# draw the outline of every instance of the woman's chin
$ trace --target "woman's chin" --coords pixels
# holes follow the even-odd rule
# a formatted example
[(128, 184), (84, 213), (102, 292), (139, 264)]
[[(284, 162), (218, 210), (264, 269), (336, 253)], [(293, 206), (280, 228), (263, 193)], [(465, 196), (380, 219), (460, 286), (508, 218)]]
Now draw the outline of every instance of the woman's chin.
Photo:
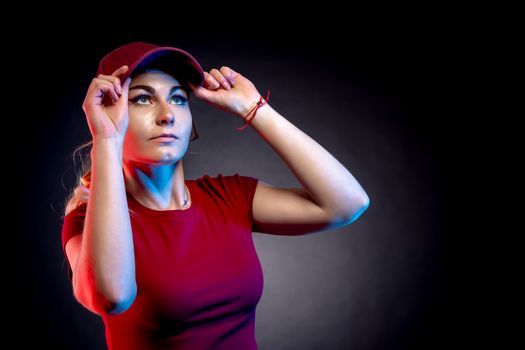
[(178, 154), (174, 152), (166, 151), (164, 152), (162, 152), (158, 158), (158, 162), (162, 164), (170, 164), (178, 162), (182, 157)]
[(144, 153), (139, 157), (128, 158), (128, 162), (129, 161), (140, 163), (144, 163), (152, 165), (166, 165), (178, 163), (183, 158), (184, 154), (181, 154), (180, 151), (172, 150), (156, 150), (158, 151)]

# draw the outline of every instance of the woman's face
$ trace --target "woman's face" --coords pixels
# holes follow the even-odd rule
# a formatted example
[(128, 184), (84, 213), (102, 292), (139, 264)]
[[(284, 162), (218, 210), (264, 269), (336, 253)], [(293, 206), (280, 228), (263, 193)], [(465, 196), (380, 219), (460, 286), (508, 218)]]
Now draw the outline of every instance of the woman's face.
[[(184, 155), (188, 147), (192, 126), (192, 118), (188, 102), (188, 94), (173, 76), (158, 70), (147, 70), (132, 79), (129, 90), (128, 102), (129, 125), (124, 140), (123, 157), (125, 161), (129, 161), (154, 164), (171, 164), (179, 161)], [(158, 137), (161, 135), (169, 135), (171, 136)]]

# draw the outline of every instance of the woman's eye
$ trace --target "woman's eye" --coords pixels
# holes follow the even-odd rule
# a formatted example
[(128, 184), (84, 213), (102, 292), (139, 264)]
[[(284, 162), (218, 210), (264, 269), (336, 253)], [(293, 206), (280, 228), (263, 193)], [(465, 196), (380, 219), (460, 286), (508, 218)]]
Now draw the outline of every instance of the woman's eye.
[(173, 95), (170, 100), (175, 104), (180, 105), (182, 105), (186, 103), (187, 102), (187, 98), (181, 95)]
[(139, 95), (131, 99), (132, 102), (141, 105), (145, 105), (149, 103), (150, 101), (150, 97), (147, 95)]

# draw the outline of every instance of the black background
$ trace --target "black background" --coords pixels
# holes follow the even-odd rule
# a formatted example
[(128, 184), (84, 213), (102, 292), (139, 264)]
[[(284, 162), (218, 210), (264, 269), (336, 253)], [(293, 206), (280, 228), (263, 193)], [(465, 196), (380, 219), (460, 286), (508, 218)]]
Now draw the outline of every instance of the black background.
[[(464, 29), (460, 18), (435, 19), (424, 16), (385, 20), (377, 18), (357, 23), (351, 18), (330, 14), (324, 18), (329, 24), (321, 24), (314, 20), (292, 24), (291, 17), (277, 19), (273, 22), (264, 14), (241, 21), (234, 15), (225, 15), (223, 10), (221, 20), (200, 20), (198, 31), (187, 25), (169, 27), (160, 20), (147, 25), (134, 18), (122, 26), (118, 20), (100, 19), (100, 24), (67, 20), (55, 28), (50, 22), (34, 27), (30, 37), (12, 38), (10, 61), (6, 66), (7, 87), (10, 93), (4, 102), (17, 105), (7, 113), (4, 134), (16, 137), (4, 146), (9, 177), (5, 190), (15, 203), (16, 237), (14, 245), (5, 249), (7, 273), (4, 282), (9, 295), (5, 307), (13, 311), (9, 331), (15, 341), (25, 343), (37, 338), (39, 345), (56, 349), (63, 348), (79, 335), (69, 333), (67, 326), (71, 316), (61, 300), (67, 291), (45, 288), (50, 274), (58, 273), (42, 261), (57, 261), (56, 251), (42, 251), (43, 234), (54, 235), (58, 232), (42, 232), (42, 227), (59, 227), (60, 200), (66, 192), (57, 193), (41, 185), (62, 181), (64, 169), (52, 168), (65, 162), (72, 143), (60, 137), (61, 133), (85, 134), (85, 127), (66, 121), (60, 111), (79, 110), (85, 89), (102, 56), (115, 47), (130, 41), (143, 41), (189, 48), (206, 55), (204, 69), (210, 69), (214, 57), (229, 57), (240, 53), (249, 66), (265, 60), (275, 60), (289, 66), (294, 61), (341, 72), (337, 84), (348, 84), (395, 107), (395, 112), (387, 115), (411, 137), (408, 145), (424, 155), (425, 163), (416, 164), (432, 171), (432, 196), (439, 220), (435, 228), (437, 247), (433, 252), (435, 274), (427, 279), (437, 287), (425, 301), (425, 310), (408, 324), (402, 335), (390, 335), (374, 343), (377, 348), (440, 348), (453, 345), (470, 345), (489, 342), (495, 333), (491, 316), (495, 308), (490, 299), (497, 278), (482, 260), (486, 237), (474, 226), (478, 179), (472, 176), (474, 166), (480, 157), (473, 133), (479, 123), (468, 107), (473, 62), (470, 50), (477, 38)], [(56, 327), (65, 327), (62, 337), (57, 335)], [(493, 282), (482, 283), (482, 275)], [(57, 312), (50, 312), (50, 304)]]

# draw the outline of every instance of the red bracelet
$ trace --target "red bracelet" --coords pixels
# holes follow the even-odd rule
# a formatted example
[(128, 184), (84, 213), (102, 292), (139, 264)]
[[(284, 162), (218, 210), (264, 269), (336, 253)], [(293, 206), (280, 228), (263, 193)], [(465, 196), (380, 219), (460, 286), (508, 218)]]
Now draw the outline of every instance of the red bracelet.
[[(245, 129), (251, 122), (254, 119), (259, 108), (265, 104), (269, 100), (270, 94), (270, 90), (268, 90), (267, 96), (264, 100), (262, 96), (261, 96), (259, 100), (255, 106), (248, 112), (244, 118), (245, 122), (245, 124), (241, 127), (237, 128), (238, 131), (241, 131)], [(248, 120), (248, 118), (252, 112), (254, 114)]]

